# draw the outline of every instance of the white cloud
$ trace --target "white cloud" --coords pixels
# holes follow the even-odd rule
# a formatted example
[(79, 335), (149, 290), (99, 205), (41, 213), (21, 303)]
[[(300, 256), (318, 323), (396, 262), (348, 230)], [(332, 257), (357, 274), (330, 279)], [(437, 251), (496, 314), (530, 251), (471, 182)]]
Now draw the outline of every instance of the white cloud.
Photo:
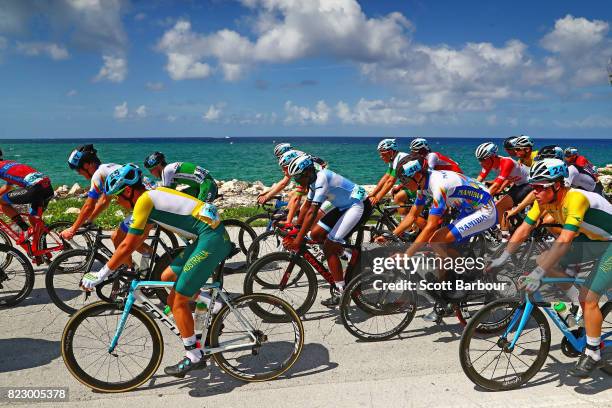
[(17, 51), (25, 55), (29, 56), (33, 56), (46, 55), (54, 60), (61, 60), (69, 58), (69, 53), (66, 48), (60, 45), (54, 43), (36, 42), (17, 42)]
[(541, 41), (541, 45), (546, 49), (553, 52), (563, 54), (581, 54), (586, 52), (593, 47), (601, 43), (607, 35), (609, 28), (608, 23), (600, 20), (596, 20), (590, 21), (584, 18), (574, 18), (571, 14), (555, 22), (554, 30), (544, 36)]
[(285, 102), (285, 110), (286, 116), (283, 122), (288, 125), (295, 124), (303, 125), (310, 124), (323, 125), (329, 122), (331, 110), (325, 102), (321, 100), (322, 101), (318, 101), (314, 109), (295, 105), (290, 101)]
[(103, 58), (104, 64), (94, 79), (95, 82), (105, 80), (116, 83), (121, 82), (126, 78), (127, 74), (127, 62), (124, 58), (116, 56), (108, 55), (104, 55)]
[(595, 115), (590, 115), (583, 119), (573, 120), (558, 120), (554, 122), (555, 125), (564, 128), (607, 128), (612, 129), (612, 118), (607, 116)]
[(192, 56), (178, 53), (170, 53), (168, 56), (168, 62), (166, 66), (166, 69), (172, 79), (175, 80), (191, 79), (206, 78), (211, 74), (211, 67), (207, 64), (199, 62)]
[(128, 106), (126, 101), (125, 100), (122, 104), (115, 106), (114, 111), (114, 118), (120, 120), (127, 118), (128, 114)]
[(176, 121), (177, 120), (177, 116), (172, 115), (168, 115), (166, 118), (167, 121), (172, 123)]
[(164, 89), (164, 84), (161, 82), (147, 82), (145, 85), (147, 88), (148, 89), (152, 91), (160, 91)]
[(341, 122), (345, 124), (356, 125), (381, 125), (385, 126), (404, 125), (418, 125), (423, 124), (426, 120), (426, 116), (415, 111), (414, 105), (411, 101), (399, 100), (392, 98), (388, 101), (378, 100), (368, 100), (362, 97), (352, 109), (346, 102), (340, 101), (336, 106), (336, 113)]
[(68, 97), (72, 97), (77, 95), (78, 94), (77, 90), (73, 89), (72, 89), (70, 90), (66, 93), (67, 98)]
[(208, 109), (203, 115), (202, 117), (205, 122), (214, 122), (218, 121), (222, 114), (222, 110), (223, 104), (217, 104), (216, 106), (214, 105), (210, 105)]
[(493, 126), (497, 125), (498, 119), (497, 120), (497, 115), (493, 114), (488, 116), (487, 116), (486, 120), (488, 125)]
[(140, 118), (143, 118), (147, 116), (147, 109), (145, 105), (140, 105), (135, 111), (136, 116)]

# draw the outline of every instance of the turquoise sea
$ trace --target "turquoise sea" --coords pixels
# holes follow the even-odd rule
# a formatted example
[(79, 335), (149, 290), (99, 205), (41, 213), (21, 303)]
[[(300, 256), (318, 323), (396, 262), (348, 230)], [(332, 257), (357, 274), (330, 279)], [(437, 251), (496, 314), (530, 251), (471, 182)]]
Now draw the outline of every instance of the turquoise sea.
[[(206, 167), (216, 179), (226, 180), (235, 178), (250, 181), (260, 180), (269, 185), (280, 178), (281, 174), (272, 150), (275, 143), (286, 141), (303, 151), (322, 157), (330, 163), (331, 169), (360, 184), (375, 184), (387, 168), (376, 152), (377, 143), (382, 138), (358, 137), (332, 137), (266, 138), (231, 138), (123, 139), (106, 139), (4, 140), (0, 142), (5, 158), (27, 163), (50, 176), (54, 185), (79, 183), (84, 185), (84, 179), (67, 167), (66, 160), (73, 147), (83, 143), (94, 143), (103, 162), (127, 163), (132, 162), (141, 165), (147, 155), (154, 151), (163, 151), (169, 161), (190, 161)], [(474, 158), (474, 150), (485, 139), (451, 138), (428, 138), (435, 151), (439, 151), (457, 161), (468, 175), (477, 175), (480, 169), (478, 161)], [(546, 139), (536, 140), (536, 147), (556, 143), (563, 147), (570, 145), (578, 147), (581, 153), (599, 167), (612, 162), (612, 139), (578, 139)], [(410, 138), (398, 138), (399, 146), (406, 151)], [(497, 139), (500, 150), (502, 141)]]

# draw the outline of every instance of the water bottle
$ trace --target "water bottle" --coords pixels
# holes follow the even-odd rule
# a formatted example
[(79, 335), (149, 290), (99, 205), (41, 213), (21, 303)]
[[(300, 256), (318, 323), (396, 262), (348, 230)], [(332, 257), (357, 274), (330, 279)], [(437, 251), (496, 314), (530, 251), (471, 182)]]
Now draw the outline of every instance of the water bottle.
[(151, 257), (149, 254), (142, 254), (139, 264), (138, 270), (140, 271), (144, 271), (148, 269), (150, 263)]
[(166, 305), (163, 311), (164, 315), (168, 317), (172, 317), (172, 313), (171, 308), (169, 305)]
[(206, 316), (208, 309), (207, 304), (199, 302), (196, 304), (194, 316), (194, 325), (196, 334), (201, 333), (203, 328), (205, 324)]
[(347, 267), (350, 262), (352, 258), (352, 251), (349, 249), (344, 249), (343, 253), (340, 257), (343, 272), (344, 271), (346, 271)]
[[(207, 292), (202, 291), (198, 296), (196, 300), (196, 307), (198, 303), (205, 305), (207, 309), (209, 308), (212, 301), (211, 295)], [(223, 305), (220, 298), (217, 298), (214, 306), (212, 311), (214, 315), (215, 314), (219, 312)]]
[(573, 315), (570, 309), (568, 308), (564, 302), (556, 302), (553, 307), (559, 316), (565, 323), (567, 327), (571, 327), (575, 325), (576, 323), (575, 317)]

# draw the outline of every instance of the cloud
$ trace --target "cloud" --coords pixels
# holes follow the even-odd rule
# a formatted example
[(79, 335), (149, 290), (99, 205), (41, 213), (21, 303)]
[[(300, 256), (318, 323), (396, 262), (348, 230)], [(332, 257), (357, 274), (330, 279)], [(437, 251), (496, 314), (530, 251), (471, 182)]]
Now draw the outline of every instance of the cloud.
[(152, 91), (160, 91), (164, 89), (164, 84), (161, 82), (147, 82), (145, 85), (147, 89), (151, 90)]
[(66, 48), (60, 45), (54, 43), (36, 42), (17, 42), (17, 51), (27, 56), (35, 56), (46, 55), (54, 60), (61, 60), (69, 58), (69, 53)]
[(288, 83), (281, 85), (281, 88), (290, 89), (292, 89), (306, 87), (319, 85), (317, 80), (306, 79), (301, 81), (292, 83)]
[(555, 23), (554, 30), (544, 36), (540, 42), (543, 48), (555, 53), (566, 54), (581, 54), (586, 52), (591, 48), (601, 43), (605, 38), (609, 30), (609, 23), (599, 20), (590, 21), (584, 18), (575, 18), (569, 14), (562, 19), (558, 19)]
[(95, 82), (105, 80), (116, 83), (121, 82), (126, 78), (127, 74), (127, 62), (124, 58), (116, 56), (108, 55), (104, 55), (103, 58), (104, 64), (94, 79)]
[(176, 121), (177, 120), (177, 116), (172, 115), (168, 115), (166, 118), (167, 121), (172, 123)]
[(126, 101), (125, 100), (122, 104), (115, 106), (114, 111), (114, 118), (120, 120), (127, 118), (128, 114), (128, 106)]
[(605, 116), (595, 115), (591, 115), (582, 119), (572, 120), (560, 120), (554, 121), (555, 125), (562, 128), (579, 128), (583, 129), (588, 128), (605, 128), (612, 129), (612, 118)]
[(215, 122), (219, 120), (222, 114), (222, 109), (224, 106), (223, 102), (215, 105), (210, 105), (208, 109), (203, 115), (202, 117), (205, 122)]
[(136, 116), (139, 118), (145, 118), (147, 115), (147, 109), (145, 105), (140, 105), (135, 111)]
[(168, 56), (168, 62), (166, 66), (166, 69), (170, 76), (173, 80), (196, 79), (208, 77), (211, 73), (211, 67), (207, 64), (198, 62), (194, 57), (189, 55), (176, 53), (170, 53)]
[(408, 125), (418, 125), (423, 124), (426, 120), (426, 115), (415, 112), (414, 103), (393, 98), (388, 101), (378, 100), (368, 100), (362, 97), (352, 109), (345, 101), (340, 101), (336, 106), (336, 113), (341, 122), (345, 124), (356, 125), (381, 125), (385, 126)]
[(67, 98), (68, 97), (73, 97), (77, 95), (78, 94), (77, 90), (73, 89), (72, 89), (70, 90), (66, 93)]
[(303, 125), (312, 124), (323, 125), (329, 122), (331, 110), (324, 101), (320, 100), (317, 103), (314, 109), (295, 105), (290, 101), (285, 102), (285, 110), (286, 116), (283, 122), (288, 125), (294, 124)]

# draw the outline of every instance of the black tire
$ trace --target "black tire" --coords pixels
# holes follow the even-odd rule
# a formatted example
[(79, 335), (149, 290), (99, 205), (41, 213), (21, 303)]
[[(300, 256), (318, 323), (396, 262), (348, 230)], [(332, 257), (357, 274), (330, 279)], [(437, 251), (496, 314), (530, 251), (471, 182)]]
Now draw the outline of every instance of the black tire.
[(284, 251), (282, 244), (282, 238), (273, 230), (259, 235), (250, 246), (247, 252), (247, 265), (250, 265), (260, 258), (270, 253)]
[(33, 268), (27, 257), (19, 251), (8, 245), (0, 244), (0, 257), (2, 257), (0, 263), (2, 266), (0, 270), (0, 307), (9, 307), (17, 304), (26, 299), (33, 289), (35, 277)]
[[(256, 334), (260, 343), (255, 346), (220, 352), (213, 355), (214, 359), (221, 369), (234, 378), (249, 382), (267, 381), (276, 378), (284, 373), (292, 367), (301, 355), (304, 342), (304, 330), (302, 322), (294, 309), (286, 302), (276, 297), (265, 294), (242, 295), (231, 301), (232, 305), (251, 326), (256, 329)], [(211, 347), (218, 347), (223, 344), (225, 340), (229, 344), (235, 344), (237, 340), (225, 339), (234, 336), (244, 339), (249, 337), (248, 332), (237, 320), (234, 324), (229, 319), (238, 317), (226, 304), (214, 319), (211, 328)], [(272, 315), (284, 317), (273, 321), (267, 320), (259, 314), (260, 310), (270, 310), (277, 309)]]
[(262, 214), (257, 214), (246, 219), (245, 222), (248, 225), (252, 228), (261, 227), (258, 225), (254, 225), (261, 221), (265, 221), (266, 226), (266, 228), (270, 220), (270, 215), (267, 213), (260, 213)]
[[(159, 227), (160, 232), (160, 239), (165, 243), (169, 250), (173, 251), (177, 250), (180, 246), (177, 236), (172, 232), (163, 228)], [(162, 256), (165, 254), (159, 253), (159, 249), (162, 248), (163, 250), (163, 246), (158, 244), (158, 251), (158, 255)]]
[[(13, 245), (10, 237), (2, 230), (0, 230), (0, 245), (4, 245), (12, 247)], [(3, 269), (9, 266), (12, 260), (12, 257), (8, 253), (4, 255), (2, 260), (0, 260), (0, 269)]]
[[(71, 227), (73, 222), (65, 221), (58, 221), (47, 225), (49, 233), (41, 234), (39, 242), (39, 248), (43, 248), (45, 249), (59, 245), (61, 243), (64, 247), (63, 252), (72, 249), (84, 249), (91, 248), (94, 242), (89, 230), (81, 229), (76, 233), (74, 238), (70, 241), (66, 241), (59, 236), (60, 232)], [(71, 241), (76, 243), (77, 246), (72, 246)]]
[[(107, 339), (112, 339), (115, 333), (117, 322), (123, 311), (116, 305), (111, 303), (99, 302), (89, 305), (78, 311), (68, 322), (62, 334), (61, 345), (62, 356), (69, 371), (76, 379), (89, 388), (102, 392), (125, 392), (136, 388), (151, 378), (157, 370), (162, 360), (164, 348), (163, 338), (160, 330), (153, 320), (145, 313), (136, 307), (132, 308), (123, 331), (125, 335), (129, 334), (136, 335), (141, 333), (144, 340), (130, 344), (125, 337), (120, 337), (119, 342), (112, 355), (108, 351), (109, 343)], [(128, 369), (123, 371), (131, 378), (110, 381), (111, 370), (113, 375), (122, 375), (121, 366), (126, 367), (138, 358), (142, 358), (144, 367), (140, 373), (133, 373)], [(89, 361), (97, 355), (104, 359), (96, 372), (91, 373), (99, 366)], [(98, 324), (87, 327), (89, 320), (104, 319), (104, 324)], [(145, 349), (150, 349), (150, 358), (141, 356)], [(108, 359), (108, 370), (102, 370), (103, 365)], [(82, 342), (86, 346), (82, 352), (78, 346)], [(142, 329), (137, 334), (134, 327), (138, 328), (142, 325)], [(101, 371), (107, 375), (107, 379), (102, 379)], [(81, 327), (86, 335), (79, 336)], [(98, 330), (102, 331), (99, 336), (95, 336)], [(123, 348), (130, 349), (135, 351), (124, 351)], [(121, 365), (118, 360), (122, 358)]]
[(237, 243), (242, 253), (246, 256), (249, 248), (253, 241), (256, 239), (257, 235), (253, 229), (248, 225), (246, 223), (236, 219), (228, 219), (222, 221), (231, 238), (233, 234), (229, 233), (233, 229), (239, 229), (236, 233)]
[(93, 291), (87, 298), (83, 291), (78, 287), (82, 276), (93, 268), (105, 265), (108, 260), (105, 256), (98, 252), (93, 255), (90, 251), (82, 249), (74, 249), (60, 254), (53, 260), (48, 269), (46, 274), (45, 281), (48, 294), (55, 305), (61, 310), (69, 314), (73, 314), (84, 305), (77, 300), (83, 298), (90, 302), (97, 300), (93, 295)]
[(386, 273), (379, 275), (368, 273), (363, 273), (353, 279), (346, 288), (343, 294), (340, 306), (340, 318), (347, 331), (358, 339), (369, 342), (386, 340), (398, 335), (412, 322), (417, 309), (417, 299), (415, 291), (407, 290), (394, 291), (394, 292), (383, 290), (374, 286), (375, 281), (381, 281), (382, 284), (407, 280), (405, 275)]
[[(265, 293), (281, 298), (292, 306), (299, 316), (303, 316), (312, 306), (316, 298), (318, 287), (317, 275), (310, 264), (303, 258), (288, 252), (278, 252), (269, 254), (259, 259), (248, 268), (244, 283), (244, 294)], [(281, 280), (289, 265), (294, 265), (288, 283), (284, 288), (280, 287)], [(258, 311), (260, 317), (276, 321), (283, 316), (277, 316), (262, 309)]]
[[(548, 355), (550, 347), (550, 328), (545, 316), (539, 308), (534, 307), (525, 327), (514, 349), (510, 351), (506, 348), (510, 343), (515, 333), (516, 325), (506, 340), (500, 337), (507, 330), (508, 321), (494, 315), (499, 312), (503, 316), (520, 312), (522, 305), (519, 300), (510, 298), (497, 300), (483, 307), (469, 322), (463, 332), (460, 343), (459, 352), (460, 361), (464, 372), (473, 383), (487, 390), (495, 391), (516, 389), (526, 383), (539, 372)], [(480, 325), (490, 326), (495, 321), (504, 322), (495, 330), (490, 330), (486, 333), (481, 333), (477, 330)], [(500, 378), (493, 378), (500, 363), (504, 364), (500, 370), (504, 375)], [(479, 361), (488, 353), (492, 353), (497, 359)], [(475, 367), (476, 363), (484, 366), (482, 373)], [(516, 372), (519, 364), (526, 367), (524, 371)], [(484, 371), (491, 368), (494, 372), (483, 375)], [(534, 360), (529, 362), (529, 357), (536, 355)], [(529, 344), (536, 348), (525, 347)], [(507, 373), (510, 369), (514, 373)], [(510, 360), (515, 357), (514, 363)]]

